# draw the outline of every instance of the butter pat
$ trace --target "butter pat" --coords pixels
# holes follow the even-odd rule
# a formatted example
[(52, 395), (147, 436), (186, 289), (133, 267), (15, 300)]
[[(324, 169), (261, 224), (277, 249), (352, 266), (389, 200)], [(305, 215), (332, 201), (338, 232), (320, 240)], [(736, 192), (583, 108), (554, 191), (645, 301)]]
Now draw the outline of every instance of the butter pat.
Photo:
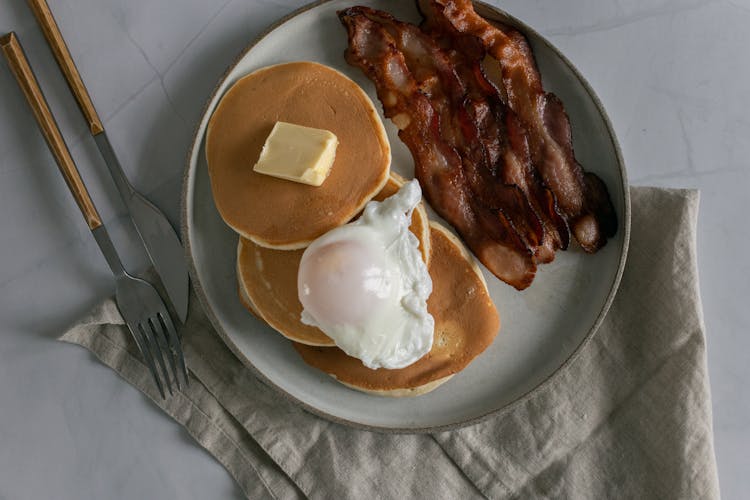
[(258, 162), (252, 167), (255, 172), (275, 177), (315, 186), (319, 186), (325, 181), (334, 162), (338, 140), (335, 134), (327, 130), (308, 127), (277, 121), (263, 146)]

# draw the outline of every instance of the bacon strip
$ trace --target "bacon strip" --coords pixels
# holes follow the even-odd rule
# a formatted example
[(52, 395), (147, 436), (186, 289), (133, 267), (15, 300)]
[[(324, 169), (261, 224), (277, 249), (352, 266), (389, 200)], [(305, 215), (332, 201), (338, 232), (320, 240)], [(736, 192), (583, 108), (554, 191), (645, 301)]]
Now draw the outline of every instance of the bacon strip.
[(463, 37), (473, 44), (465, 44), (459, 52), (446, 40), (441, 41), (414, 25), (398, 21), (388, 13), (364, 7), (354, 7), (349, 10), (350, 15), (363, 15), (372, 21), (381, 24), (392, 37), (401, 52), (421, 91), (426, 94), (439, 116), (441, 137), (462, 156), (464, 170), (473, 192), (486, 207), (503, 211), (524, 243), (534, 252), (536, 263), (552, 262), (556, 250), (567, 248), (569, 236), (568, 224), (558, 211), (553, 195), (539, 180), (531, 164), (528, 143), (516, 116), (502, 101), (496, 86), (485, 77), (481, 64), (485, 51), (474, 37)]
[(441, 31), (447, 37), (460, 35), (456, 43), (463, 44), (469, 43), (469, 36), (480, 40), (483, 46), (501, 65), (503, 95), (526, 129), (531, 158), (544, 183), (552, 192), (559, 208), (570, 224), (575, 237), (586, 252), (596, 252), (617, 230), (617, 221), (605, 184), (593, 174), (584, 172), (574, 157), (569, 119), (557, 97), (544, 91), (531, 49), (523, 35), (509, 27), (495, 27), (475, 12), (470, 0), (423, 0), (419, 2), (426, 17), (426, 26), (433, 31)]
[[(421, 88), (410, 69), (403, 52), (399, 48), (399, 43), (381, 23), (369, 18), (361, 8), (349, 8), (338, 13), (348, 32), (349, 44), (344, 57), (349, 63), (362, 69), (374, 83), (385, 113), (399, 128), (399, 136), (411, 151), (415, 161), (415, 173), (423, 188), (426, 197), (435, 210), (455, 228), (484, 265), (502, 280), (519, 289), (528, 287), (537, 271), (533, 253), (522, 239), (503, 208), (489, 206), (473, 192), (471, 186), (480, 189), (486, 171), (469, 171), (469, 175), (478, 175), (481, 179), (468, 179), (464, 167), (468, 162), (464, 162), (452, 144), (459, 145), (462, 141), (457, 134), (447, 140), (441, 133), (441, 110), (436, 110), (425, 92), (429, 77), (423, 77)], [(418, 50), (419, 46), (411, 45), (410, 50)], [(434, 66), (430, 71), (438, 71)], [(455, 93), (461, 89), (451, 89)]]
[[(457, 71), (467, 83), (467, 99), (477, 115), (490, 118), (481, 120), (479, 140), (485, 145), (486, 150), (494, 153), (492, 161), (502, 182), (515, 185), (522, 190), (541, 222), (543, 229), (543, 239), (535, 250), (535, 258), (538, 263), (547, 263), (552, 261), (556, 250), (568, 248), (570, 233), (567, 222), (559, 211), (553, 194), (540, 180), (532, 164), (526, 133), (514, 112), (504, 104), (507, 99), (494, 84), (490, 82), (484, 72), (482, 61), (485, 56), (485, 50), (475, 37), (455, 36), (451, 39), (441, 38), (440, 31), (435, 31), (426, 21), (421, 27), (449, 51), (450, 58)], [(506, 142), (508, 147), (501, 147)]]
[[(535, 261), (539, 263), (552, 262), (557, 249), (568, 247), (569, 232), (566, 221), (557, 212), (553, 196), (535, 177), (530, 162), (528, 144), (515, 116), (502, 102), (498, 95), (497, 88), (486, 79), (480, 65), (485, 50), (478, 45), (470, 57), (454, 50), (449, 46), (441, 47), (435, 39), (414, 25), (397, 20), (388, 13), (364, 7), (354, 7), (348, 10), (349, 16), (361, 15), (382, 26), (394, 40), (419, 88), (424, 93), (439, 116), (441, 135), (446, 143), (457, 151), (461, 157), (465, 175), (474, 194), (482, 204), (491, 209), (502, 211), (509, 220), (521, 239), (534, 253)], [(503, 129), (505, 120), (516, 130), (515, 135)]]
[(347, 12), (350, 17), (363, 16), (382, 26), (393, 39), (397, 48), (403, 55), (408, 68), (414, 77), (420, 90), (428, 97), (433, 108), (439, 115), (441, 138), (461, 156), (464, 173), (477, 200), (488, 209), (503, 212), (525, 245), (533, 250), (539, 245), (543, 237), (543, 228), (539, 219), (523, 192), (515, 182), (504, 181), (498, 174), (497, 164), (491, 160), (492, 153), (502, 152), (512, 161), (518, 162), (503, 135), (498, 133), (494, 135), (495, 141), (490, 145), (495, 151), (489, 152), (482, 133), (483, 129), (489, 129), (493, 118), (487, 102), (479, 95), (471, 99), (467, 97), (468, 90), (477, 85), (473, 74), (460, 76), (446, 52), (415, 25), (399, 21), (388, 13), (365, 7), (353, 7)]

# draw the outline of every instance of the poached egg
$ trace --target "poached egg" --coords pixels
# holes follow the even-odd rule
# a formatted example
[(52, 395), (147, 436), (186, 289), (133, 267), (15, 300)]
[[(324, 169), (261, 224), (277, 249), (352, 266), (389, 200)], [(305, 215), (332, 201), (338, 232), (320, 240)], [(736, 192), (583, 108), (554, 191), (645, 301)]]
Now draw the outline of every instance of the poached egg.
[(360, 218), (355, 221), (327, 232), (307, 247), (301, 259), (298, 275), (298, 295), (303, 307), (301, 322), (321, 329), (346, 353), (361, 360), (365, 366), (374, 369), (380, 368), (395, 369), (411, 365), (432, 349), (435, 320), (427, 310), (427, 300), (432, 291), (432, 282), (421, 253), (417, 237), (409, 231), (412, 212), (421, 200), (421, 190), (417, 181), (413, 180), (403, 185), (397, 193), (381, 202), (372, 201), (367, 204)]

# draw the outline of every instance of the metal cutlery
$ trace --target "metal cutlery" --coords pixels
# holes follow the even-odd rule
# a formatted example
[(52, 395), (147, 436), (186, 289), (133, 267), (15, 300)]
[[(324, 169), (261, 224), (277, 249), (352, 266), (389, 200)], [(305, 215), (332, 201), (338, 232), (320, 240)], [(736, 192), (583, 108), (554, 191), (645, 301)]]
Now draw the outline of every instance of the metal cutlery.
[[(0, 38), (0, 47), (28, 102), (62, 174), (93, 235), (116, 279), (116, 299), (118, 307), (138, 346), (163, 398), (165, 397), (164, 386), (173, 394), (168, 364), (177, 387), (181, 388), (179, 372), (187, 385), (188, 377), (181, 345), (171, 318), (163, 300), (152, 285), (127, 273), (82, 180), (60, 131), (15, 34), (12, 32)], [(157, 363), (162, 375), (157, 371)]]
[(179, 320), (183, 323), (187, 315), (188, 305), (188, 273), (181, 244), (177, 235), (168, 220), (161, 211), (135, 190), (127, 178), (117, 158), (93, 104), (50, 9), (45, 0), (29, 0), (29, 4), (36, 17), (71, 90), (88, 123), (90, 131), (114, 181), (151, 261), (162, 282)]

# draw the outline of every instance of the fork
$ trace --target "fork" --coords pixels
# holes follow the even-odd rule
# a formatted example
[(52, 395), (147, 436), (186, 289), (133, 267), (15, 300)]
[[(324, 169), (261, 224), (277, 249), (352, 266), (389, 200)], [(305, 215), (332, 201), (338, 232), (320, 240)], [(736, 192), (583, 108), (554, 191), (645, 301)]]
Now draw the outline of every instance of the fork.
[[(0, 46), (33, 112), (38, 124), (64, 178), (116, 280), (116, 303), (154, 379), (162, 398), (166, 399), (164, 388), (165, 383), (169, 393), (173, 395), (172, 385), (167, 367), (168, 363), (178, 389), (182, 389), (177, 364), (187, 386), (189, 382), (182, 349), (173, 323), (162, 298), (150, 283), (127, 273), (80, 175), (15, 33), (11, 32), (0, 38)], [(161, 378), (157, 369), (157, 363), (161, 372)]]

